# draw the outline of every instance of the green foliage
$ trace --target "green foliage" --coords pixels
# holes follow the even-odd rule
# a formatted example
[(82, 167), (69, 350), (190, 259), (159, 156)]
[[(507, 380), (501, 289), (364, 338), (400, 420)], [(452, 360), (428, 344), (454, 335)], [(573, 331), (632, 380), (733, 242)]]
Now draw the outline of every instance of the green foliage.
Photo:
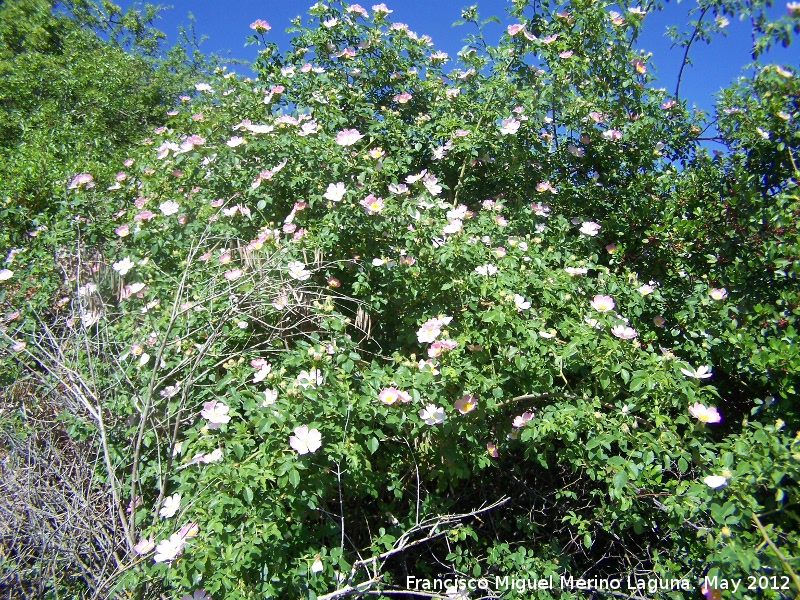
[[(11, 0), (0, 6), (0, 136), (4, 158), (0, 166), (0, 197), (4, 201), (5, 244), (20, 245), (30, 228), (55, 218), (66, 182), (76, 173), (87, 171), (110, 176), (106, 166), (110, 160), (121, 161), (127, 148), (139, 140), (148, 129), (164, 120), (166, 112), (178, 93), (186, 91), (205, 65), (190, 56), (191, 49), (184, 43), (165, 52), (158, 43), (164, 36), (150, 25), (158, 13), (150, 5), (141, 13), (131, 9), (123, 13), (109, 3), (102, 6), (87, 1), (72, 3), (57, 6), (45, 0)], [(58, 215), (62, 220), (70, 213)]]
[[(78, 279), (71, 309), (55, 317), (60, 340), (42, 333), (29, 314), (7, 330), (8, 343), (26, 337), (29, 347), (14, 350), (20, 364), (36, 357), (43, 380), (76, 402), (75, 433), (97, 430), (104, 458), (98, 476), (112, 489), (122, 530), (109, 595), (179, 596), (201, 587), (214, 598), (341, 597), (407, 588), (406, 577), (560, 576), (686, 578), (695, 589), (706, 575), (745, 580), (749, 574), (777, 575), (796, 586), (798, 446), (796, 316), (798, 90), (794, 71), (767, 65), (720, 95), (719, 132), (728, 152), (711, 157), (697, 145), (704, 122), (648, 82), (647, 55), (632, 49), (643, 16), (636, 10), (615, 16), (606, 5), (579, 2), (570, 9), (514, 2), (511, 27), (496, 46), (486, 42), (476, 8), (465, 9), (462, 20), (475, 27), (453, 70), (445, 70), (448, 58), (379, 10), (366, 15), (335, 1), (294, 22), (292, 48), (282, 55), (257, 27), (248, 42), (264, 45), (257, 84), (225, 73), (206, 77), (170, 113), (170, 121), (95, 174), (96, 187), (72, 178), (64, 204), (108, 211), (89, 231), (109, 238), (110, 281)], [(25, 287), (24, 267), (3, 283)], [(575, 590), (554, 591), (539, 597), (578, 597)], [(655, 591), (653, 597), (678, 597), (680, 592)], [(780, 597), (780, 590), (761, 590), (761, 597)]]
[(150, 5), (141, 12), (131, 8), (123, 14), (110, 3), (74, 2), (56, 4), (43, 0), (9, 0), (0, 5), (0, 167), (0, 240), (10, 267), (26, 265), (30, 276), (12, 289), (15, 297), (0, 298), (4, 312), (12, 312), (17, 302), (25, 302), (33, 319), (49, 320), (61, 306), (56, 302), (75, 290), (75, 264), (85, 261), (95, 273), (107, 270), (99, 258), (108, 235), (106, 227), (109, 217), (119, 209), (106, 201), (74, 199), (66, 193), (67, 185), (77, 173), (92, 172), (105, 188), (113, 182), (116, 171), (110, 168), (126, 159), (129, 149), (165, 120), (178, 95), (191, 89), (197, 76), (212, 69), (215, 58), (201, 58), (186, 39), (168, 50), (158, 43), (164, 36), (150, 25), (157, 14)]

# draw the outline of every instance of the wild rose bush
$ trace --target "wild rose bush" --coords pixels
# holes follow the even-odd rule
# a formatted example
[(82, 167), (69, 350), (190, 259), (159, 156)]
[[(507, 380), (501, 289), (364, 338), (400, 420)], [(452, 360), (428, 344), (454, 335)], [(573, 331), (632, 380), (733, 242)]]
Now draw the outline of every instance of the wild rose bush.
[[(75, 344), (67, 360), (45, 353), (51, 372), (92, 372), (105, 380), (101, 411), (89, 412), (104, 432), (106, 475), (119, 507), (121, 563), (113, 592), (241, 598), (301, 596), (331, 598), (405, 587), (405, 577), (589, 574), (593, 576), (740, 577), (758, 573), (794, 576), (787, 560), (798, 540), (787, 507), (797, 501), (796, 411), (785, 406), (793, 393), (794, 371), (774, 376), (757, 369), (760, 342), (797, 360), (787, 319), (785, 342), (755, 339), (731, 326), (731, 315), (759, 310), (744, 294), (748, 270), (717, 267), (726, 253), (713, 236), (696, 242), (718, 259), (697, 261), (694, 237), (702, 217), (689, 193), (703, 172), (715, 183), (743, 170), (756, 176), (774, 162), (746, 163), (733, 140), (729, 157), (710, 159), (695, 144), (701, 128), (681, 103), (648, 85), (647, 57), (631, 48), (644, 15), (635, 6), (620, 12), (598, 4), (533, 9), (515, 2), (507, 31), (496, 46), (486, 44), (475, 8), (462, 18), (478, 27), (456, 65), (425, 38), (390, 20), (390, 9), (334, 3), (312, 7), (307, 25), (296, 22), (292, 49), (282, 56), (268, 41), (269, 24), (256, 20), (252, 42), (264, 45), (257, 83), (226, 74), (200, 83), (170, 111), (171, 121), (138, 146), (101, 193), (78, 174), (68, 190), (79, 202), (105, 201), (120, 207), (108, 229), (110, 259), (118, 277), (119, 303), (111, 309), (78, 300), (68, 325), (89, 343)], [(783, 201), (767, 209), (786, 218), (796, 203), (795, 169), (784, 162), (777, 180), (762, 184)], [(798, 112), (792, 108), (781, 141), (794, 157)], [(755, 288), (763, 303), (775, 293), (791, 303), (796, 286)], [(44, 352), (48, 341), (40, 336), (19, 357)], [(724, 122), (726, 140), (745, 139), (737, 124)], [(732, 387), (749, 386), (731, 402)], [(787, 257), (783, 277), (795, 278)]]

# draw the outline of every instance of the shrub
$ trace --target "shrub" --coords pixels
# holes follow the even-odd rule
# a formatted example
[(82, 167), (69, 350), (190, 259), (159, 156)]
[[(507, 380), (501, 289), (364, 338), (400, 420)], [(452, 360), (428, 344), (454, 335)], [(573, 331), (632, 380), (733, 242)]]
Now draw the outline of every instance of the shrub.
[[(445, 71), (447, 58), (376, 5), (371, 12), (334, 3), (314, 6), (284, 56), (264, 40), (268, 29), (256, 21), (251, 41), (264, 45), (257, 83), (222, 73), (195, 83), (195, 93), (172, 112), (170, 122), (138, 145), (108, 196), (120, 209), (110, 225), (113, 301), (101, 287), (83, 282), (64, 325), (74, 333), (62, 343), (35, 332), (14, 356), (38, 360), (44, 381), (61, 382), (78, 407), (74, 428), (99, 435), (103, 472), (124, 530), (115, 553), (124, 564), (109, 593), (180, 594), (202, 589), (215, 598), (337, 597), (406, 590), (409, 576), (433, 578), (574, 575), (641, 581), (683, 579), (695, 590), (706, 575), (740, 581), (757, 572), (792, 590), (798, 467), (794, 407), (794, 305), (782, 313), (781, 338), (766, 326), (754, 340), (752, 314), (771, 314), (773, 301), (793, 302), (794, 261), (773, 235), (756, 211), (787, 225), (797, 200), (793, 158), (797, 111), (782, 101), (733, 117), (720, 131), (731, 152), (712, 159), (696, 144), (701, 124), (661, 91), (649, 87), (645, 57), (630, 48), (642, 17), (636, 9), (614, 17), (600, 4), (575, 4), (572, 12), (541, 6), (532, 18), (520, 2), (510, 10), (513, 22), (496, 47), (486, 44), (475, 8), (462, 15), (478, 28), (453, 71)], [(784, 147), (753, 153), (743, 141), (776, 111), (794, 110), (779, 133)], [(727, 181), (743, 173), (752, 176), (729, 213), (711, 211)], [(105, 194), (75, 178), (69, 192), (79, 203), (99, 202)], [(755, 264), (775, 265), (783, 285), (752, 277)], [(789, 86), (764, 67), (753, 86)], [(541, 597), (578, 597), (579, 590), (539, 590)], [(733, 245), (719, 238), (728, 222), (740, 236)], [(748, 98), (734, 87), (720, 107)]]

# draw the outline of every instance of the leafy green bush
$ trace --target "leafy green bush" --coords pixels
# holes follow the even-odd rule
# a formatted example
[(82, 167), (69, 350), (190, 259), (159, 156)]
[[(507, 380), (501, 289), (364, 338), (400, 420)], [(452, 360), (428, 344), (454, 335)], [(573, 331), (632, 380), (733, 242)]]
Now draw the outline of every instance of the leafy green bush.
[(173, 48), (163, 48), (164, 34), (151, 26), (158, 13), (152, 6), (124, 11), (113, 4), (79, 0), (56, 3), (44, 0), (10, 0), (0, 5), (0, 151), (4, 155), (0, 163), (0, 246), (8, 250), (25, 251), (14, 263), (35, 265), (32, 278), (18, 292), (40, 314), (49, 313), (72, 286), (63, 286), (64, 253), (82, 246), (87, 263), (91, 254), (102, 253), (108, 219), (118, 209), (107, 202), (81, 203), (66, 193), (67, 184), (76, 173), (89, 172), (97, 179), (112, 180), (118, 170), (110, 170), (127, 157), (127, 150), (156, 125), (164, 123), (179, 94), (188, 90), (196, 78), (214, 67), (214, 59), (193, 54), (186, 35)]
[[(643, 16), (637, 8), (613, 15), (604, 4), (578, 3), (571, 10), (514, 3), (511, 23), (497, 46), (487, 45), (474, 7), (462, 15), (478, 28), (453, 71), (444, 71), (449, 58), (401, 24), (391, 23), (388, 8), (316, 4), (285, 55), (264, 41), (269, 25), (256, 20), (251, 42), (265, 44), (257, 83), (227, 74), (199, 81), (163, 126), (131, 150), (114, 183), (76, 175), (68, 189), (69, 203), (110, 203), (119, 209), (109, 227), (111, 282), (79, 283), (61, 338), (35, 330), (13, 356), (32, 360), (75, 409), (74, 434), (97, 431), (103, 479), (112, 491), (122, 533), (109, 593), (227, 598), (302, 597), (334, 598), (406, 590), (415, 578), (522, 577), (685, 579), (696, 590), (705, 576), (745, 581), (752, 575), (778, 578), (760, 597), (795, 593), (798, 440), (793, 396), (797, 370), (795, 256), (797, 106), (793, 71), (768, 67), (723, 95), (721, 133), (731, 151), (711, 159), (696, 143), (701, 127), (682, 105), (648, 85), (646, 57), (630, 48)], [(582, 597), (579, 590), (538, 590), (540, 597)], [(648, 593), (682, 598), (683, 589)], [(753, 151), (753, 131), (766, 142)], [(756, 597), (742, 585), (735, 597)]]

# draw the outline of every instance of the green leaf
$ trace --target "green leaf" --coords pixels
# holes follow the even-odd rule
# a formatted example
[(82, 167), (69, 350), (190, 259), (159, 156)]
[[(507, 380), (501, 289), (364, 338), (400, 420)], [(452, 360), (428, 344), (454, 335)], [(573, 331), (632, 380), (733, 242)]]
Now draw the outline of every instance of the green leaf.
[(621, 470), (616, 473), (613, 479), (613, 485), (616, 490), (619, 491), (624, 488), (628, 481), (628, 476), (625, 470)]
[(368, 450), (369, 448), (370, 453), (374, 454), (378, 449), (379, 445), (379, 441), (376, 437), (372, 437), (367, 439), (366, 443)]
[(288, 473), (288, 479), (290, 484), (295, 488), (299, 485), (300, 481), (300, 475), (297, 470), (293, 468)]
[(230, 446), (232, 449), (238, 460), (241, 460), (244, 454), (244, 448), (242, 444), (238, 442), (233, 442)]
[(595, 436), (588, 441), (585, 446), (586, 450), (591, 450), (601, 444), (601, 439), (599, 436)]

